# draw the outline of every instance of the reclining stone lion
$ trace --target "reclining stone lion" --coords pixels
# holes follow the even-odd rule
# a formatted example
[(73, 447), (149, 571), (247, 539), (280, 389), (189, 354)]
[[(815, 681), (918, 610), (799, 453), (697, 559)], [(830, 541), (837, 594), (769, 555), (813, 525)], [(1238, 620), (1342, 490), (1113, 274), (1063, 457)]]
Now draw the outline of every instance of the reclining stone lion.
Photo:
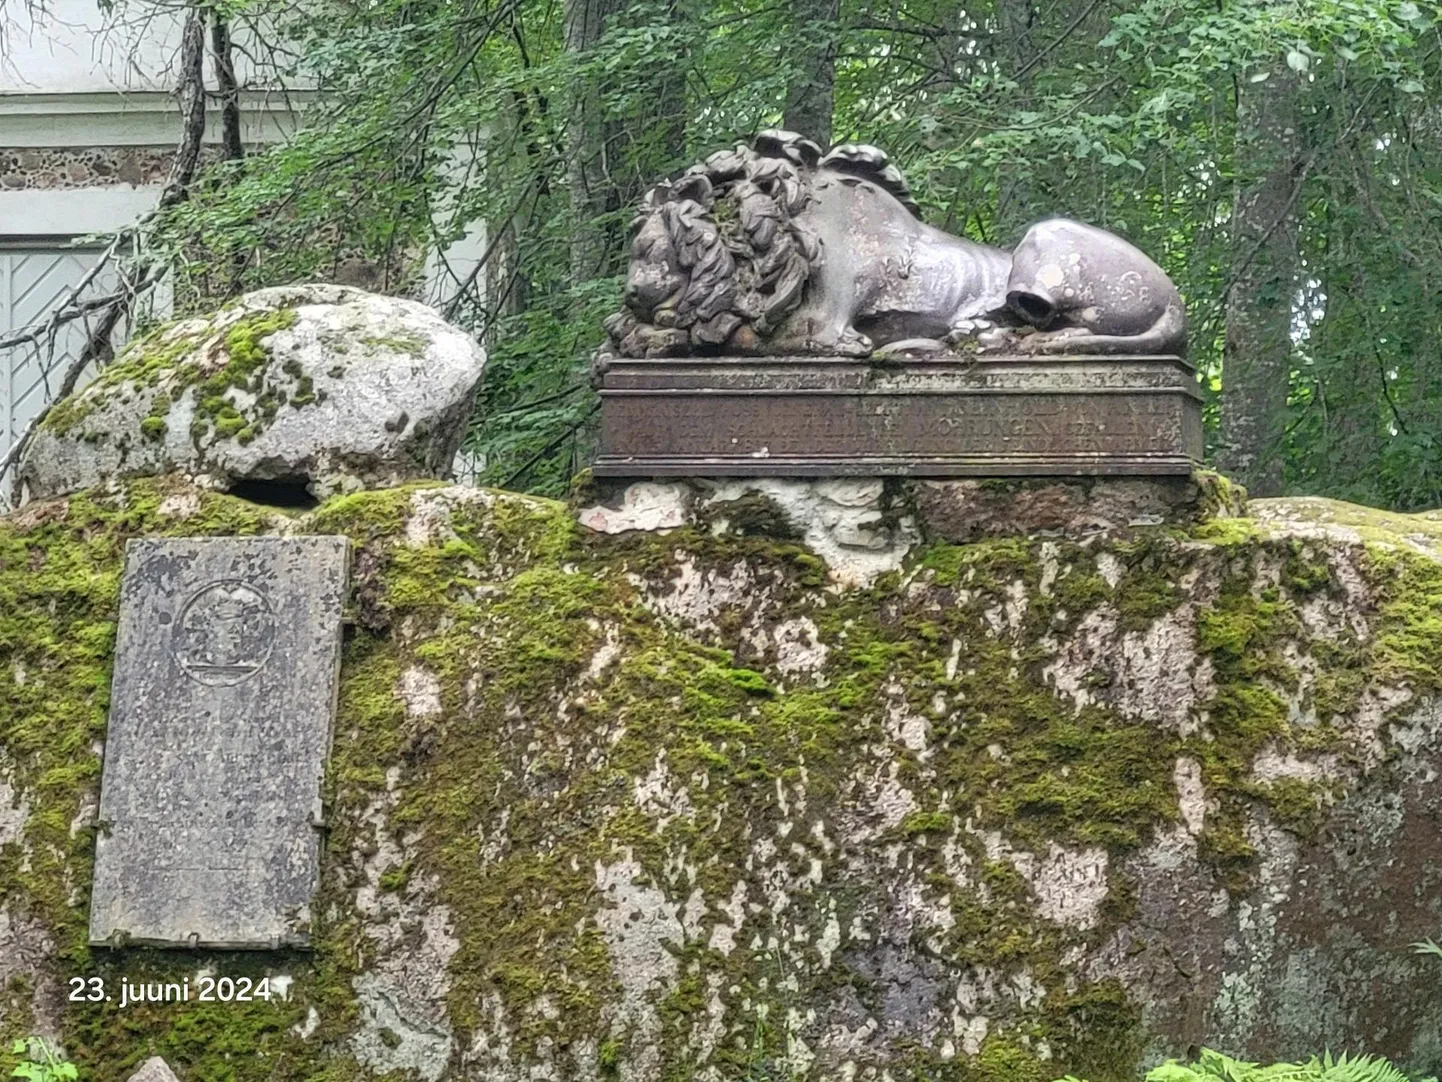
[(1159, 267), (1131, 244), (1103, 230), (1060, 218), (1034, 224), (1012, 252), (946, 234), (921, 222), (904, 178), (877, 148), (848, 143), (823, 156), (817, 145), (791, 132), (762, 132), (753, 146), (717, 153), (673, 183), (658, 186), (646, 196), (633, 246), (622, 311), (606, 321), (610, 351), (621, 356), (650, 357), (700, 354), (869, 356), (874, 350), (942, 349), (972, 338), (982, 351), (1184, 355), (1186, 343), (1185, 315), (1177, 289)]

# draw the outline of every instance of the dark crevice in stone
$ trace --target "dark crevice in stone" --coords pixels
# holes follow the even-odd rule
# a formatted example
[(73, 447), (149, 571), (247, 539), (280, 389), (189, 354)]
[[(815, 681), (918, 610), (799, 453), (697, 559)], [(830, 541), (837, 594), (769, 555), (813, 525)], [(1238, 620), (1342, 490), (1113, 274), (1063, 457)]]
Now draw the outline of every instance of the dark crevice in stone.
[(319, 502), (308, 489), (309, 480), (302, 477), (285, 477), (272, 479), (247, 479), (234, 481), (229, 488), (230, 494), (257, 504), (274, 507), (293, 509), (313, 509)]

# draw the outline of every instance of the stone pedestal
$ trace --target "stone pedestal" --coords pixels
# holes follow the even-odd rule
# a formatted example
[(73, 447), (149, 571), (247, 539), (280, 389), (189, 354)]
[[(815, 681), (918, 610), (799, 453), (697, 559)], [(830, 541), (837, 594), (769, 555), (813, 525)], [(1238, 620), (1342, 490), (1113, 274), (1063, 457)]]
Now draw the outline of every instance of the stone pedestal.
[(603, 376), (600, 451), (593, 470), (597, 477), (890, 476), (923, 477), (1188, 476), (1202, 456), (1201, 402), (1193, 368), (1177, 357), (1064, 356), (857, 360), (841, 358), (700, 358), (612, 361)]
[(695, 527), (711, 532), (801, 540), (828, 565), (834, 578), (845, 584), (861, 584), (903, 566), (910, 550), (925, 541), (968, 542), (987, 537), (1041, 535), (1077, 537), (1163, 525), (1186, 527), (1214, 518), (1245, 514), (1245, 491), (1219, 475), (1199, 470), (1188, 476), (964, 479), (709, 477), (638, 481), (603, 479), (583, 484), (572, 495), (580, 524), (599, 533), (656, 532)]

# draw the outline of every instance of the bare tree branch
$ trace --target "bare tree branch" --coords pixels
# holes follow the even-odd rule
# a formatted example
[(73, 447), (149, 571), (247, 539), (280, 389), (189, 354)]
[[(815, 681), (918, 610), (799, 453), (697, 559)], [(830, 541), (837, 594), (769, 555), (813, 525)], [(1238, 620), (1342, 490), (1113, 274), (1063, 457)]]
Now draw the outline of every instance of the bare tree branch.
[(107, 363), (113, 354), (112, 337), (117, 327), (133, 313), (137, 300), (164, 276), (165, 264), (148, 255), (137, 256), (122, 288), (100, 298), (81, 299), (105, 267), (114, 261), (121, 249), (139, 239), (158, 214), (185, 200), (200, 160), (206, 119), (204, 73), (205, 8), (190, 6), (182, 37), (179, 85), (177, 89), (183, 129), (168, 178), (154, 209), (131, 225), (117, 232), (99, 261), (53, 310), (41, 326), (0, 341), (0, 350), (47, 341), (50, 355), (42, 367), (46, 380), (55, 369), (54, 346), (60, 328), (93, 313), (100, 313), (96, 325), (90, 328), (84, 348), (67, 365), (55, 397), (30, 420), (20, 438), (0, 458), (0, 483), (9, 473), (12, 478), (12, 501), (18, 503), (20, 492), (13, 470), (56, 403), (72, 393), (82, 373), (91, 363)]

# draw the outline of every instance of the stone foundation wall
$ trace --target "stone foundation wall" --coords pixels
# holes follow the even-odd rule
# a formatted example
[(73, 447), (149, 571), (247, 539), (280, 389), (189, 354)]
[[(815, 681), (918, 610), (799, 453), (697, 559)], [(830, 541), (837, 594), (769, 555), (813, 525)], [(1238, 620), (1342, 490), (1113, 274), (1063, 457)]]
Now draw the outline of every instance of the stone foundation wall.
[(0, 190), (68, 190), (125, 184), (139, 186), (162, 183), (169, 172), (174, 156), (174, 147), (73, 147), (0, 148)]

